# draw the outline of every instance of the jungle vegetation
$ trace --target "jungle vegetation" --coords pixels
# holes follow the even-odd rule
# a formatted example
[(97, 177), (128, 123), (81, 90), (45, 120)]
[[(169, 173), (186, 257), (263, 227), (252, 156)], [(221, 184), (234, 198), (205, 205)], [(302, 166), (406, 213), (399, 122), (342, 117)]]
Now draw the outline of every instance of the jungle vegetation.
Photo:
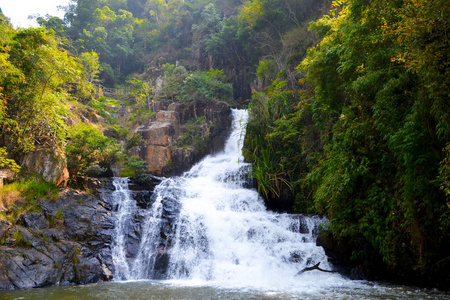
[[(347, 245), (354, 262), (386, 272), (396, 279), (415, 279), (430, 282), (449, 282), (450, 252), (450, 178), (449, 23), (450, 3), (444, 0), (222, 0), (72, 0), (63, 19), (47, 15), (37, 17), (40, 28), (14, 29), (6, 17), (0, 15), (0, 166), (17, 169), (21, 158), (38, 146), (51, 145), (65, 151), (72, 174), (99, 174), (109, 165), (119, 160), (125, 161), (129, 144), (139, 140), (128, 128), (149, 116), (148, 102), (161, 100), (187, 102), (196, 98), (224, 100), (232, 105), (248, 107), (251, 116), (245, 139), (245, 158), (253, 164), (253, 176), (269, 208), (280, 211), (326, 214), (330, 222), (330, 232), (334, 239)], [(115, 137), (105, 137), (101, 128), (87, 124), (69, 125), (67, 120), (78, 111), (90, 108), (104, 116), (107, 122), (102, 126), (115, 129)], [(134, 113), (126, 122), (109, 117), (106, 109), (125, 99), (134, 106)], [(123, 100), (98, 97), (98, 84), (109, 87), (129, 88), (130, 92)], [(133, 160), (130, 169), (141, 164)]]

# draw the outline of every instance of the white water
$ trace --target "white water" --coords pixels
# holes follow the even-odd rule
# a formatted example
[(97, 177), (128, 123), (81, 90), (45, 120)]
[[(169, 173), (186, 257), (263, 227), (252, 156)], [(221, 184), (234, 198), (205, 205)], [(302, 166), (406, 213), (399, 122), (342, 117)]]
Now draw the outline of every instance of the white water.
[(117, 209), (117, 221), (115, 229), (115, 239), (112, 248), (112, 254), (115, 267), (115, 277), (123, 279), (129, 278), (130, 272), (124, 249), (125, 248), (126, 226), (126, 222), (131, 219), (133, 214), (137, 210), (136, 202), (132, 199), (128, 189), (128, 178), (114, 178), (113, 184), (116, 189), (113, 193), (113, 198), (118, 206)]
[[(116, 269), (116, 278), (123, 280), (157, 279), (154, 266), (156, 254), (167, 252), (170, 258), (167, 271), (163, 277), (171, 282), (190, 285), (209, 285), (232, 288), (247, 288), (260, 290), (289, 292), (310, 290), (321, 291), (343, 285), (352, 285), (352, 281), (348, 280), (337, 274), (310, 271), (297, 276), (298, 271), (319, 262), (322, 269), (332, 269), (322, 248), (315, 245), (315, 232), (320, 224), (327, 221), (318, 217), (294, 216), (267, 211), (256, 190), (244, 187), (247, 170), (250, 166), (243, 161), (242, 146), (248, 114), (244, 110), (233, 110), (233, 129), (222, 153), (208, 156), (181, 177), (165, 179), (155, 190), (155, 198), (144, 227), (139, 253), (135, 259), (127, 261), (124, 254), (124, 245), (120, 223), (131, 216), (134, 207), (129, 198), (124, 196), (117, 198), (124, 203), (119, 204), (116, 244), (113, 251)], [(179, 215), (170, 224), (174, 230), (167, 235), (172, 236), (171, 242), (161, 240), (161, 229), (169, 224), (162, 221), (163, 202), (168, 199), (180, 207)], [(118, 194), (124, 187), (116, 184)]]

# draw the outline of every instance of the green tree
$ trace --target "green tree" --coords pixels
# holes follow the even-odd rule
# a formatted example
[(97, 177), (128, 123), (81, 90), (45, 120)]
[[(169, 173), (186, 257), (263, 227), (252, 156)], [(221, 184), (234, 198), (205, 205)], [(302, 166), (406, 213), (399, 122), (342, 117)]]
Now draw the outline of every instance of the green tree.
[[(446, 60), (449, 55), (441, 53), (445, 38), (439, 21), (427, 23), (437, 35), (418, 49), (428, 49), (419, 60), (415, 53), (420, 32), (424, 33), (423, 23), (412, 18), (409, 10), (413, 8), (420, 17), (430, 6), (441, 5), (443, 10), (449, 6), (437, 1), (432, 3), (406, 1), (402, 3), (383, 1), (369, 3), (356, 0), (338, 2), (333, 14), (322, 19), (312, 27), (321, 32), (326, 32), (323, 41), (308, 53), (308, 57), (302, 64), (300, 69), (307, 72), (307, 83), (313, 86), (312, 109), (317, 126), (321, 132), (324, 149), (309, 177), (316, 186), (315, 199), (317, 208), (328, 214), (335, 236), (350, 240), (355, 249), (354, 258), (375, 263), (380, 255), (387, 267), (404, 277), (427, 273), (435, 276), (444, 270), (446, 258), (441, 249), (448, 247), (448, 206), (444, 195), (436, 182), (444, 155), (443, 150), (448, 141), (447, 115), (450, 110), (447, 93), (429, 86), (436, 83), (441, 87), (445, 87), (445, 68), (440, 70), (441, 64), (421, 66), (422, 59)], [(436, 74), (436, 82), (426, 79), (432, 74)], [(415, 38), (409, 40), (410, 32)]]
[(201, 69), (207, 69), (211, 67), (208, 63), (208, 53), (206, 47), (213, 35), (219, 31), (222, 26), (221, 19), (222, 19), (214, 4), (210, 2), (203, 10), (201, 14), (201, 18), (198, 23), (192, 26), (193, 36), (193, 45), (196, 56)]
[(68, 137), (69, 141), (66, 150), (69, 171), (72, 176), (80, 175), (97, 176), (106, 171), (115, 162), (119, 160), (121, 153), (120, 146), (115, 139), (104, 136), (100, 130), (92, 125), (81, 123), (69, 128)]
[(165, 70), (163, 81), (164, 79), (164, 84), (161, 91), (161, 97), (165, 97), (173, 101), (177, 100), (179, 98), (181, 89), (182, 89), (184, 81), (189, 75), (185, 67), (181, 66), (176, 66), (172, 64), (167, 63), (162, 66)]
[(197, 72), (188, 76), (184, 81), (183, 86), (181, 92), (181, 97), (184, 101), (203, 100), (210, 102), (214, 100), (227, 101), (232, 100), (232, 89), (231, 85), (225, 82), (225, 78), (222, 72), (224, 71), (211, 69), (209, 72)]
[(1, 84), (3, 88), (3, 99), (6, 99), (6, 118), (1, 127), (2, 135), (5, 139), (4, 143), (8, 148), (8, 152), (14, 155), (22, 155), (28, 153), (34, 149), (36, 145), (51, 145), (57, 147), (62, 147), (65, 139), (65, 117), (68, 113), (65, 101), (70, 98), (65, 83), (75, 82), (80, 75), (80, 69), (74, 58), (61, 48), (61, 44), (54, 34), (44, 29), (35, 29), (31, 28), (12, 33), (10, 42), (7, 46), (8, 50), (5, 58), (7, 58), (6, 68), (2, 70)]
[(65, 25), (65, 21), (57, 17), (48, 14), (43, 17), (42, 16), (38, 16), (36, 20), (38, 24), (42, 27), (44, 27), (48, 30), (52, 29), (53, 30), (60, 36), (64, 36)]
[[(76, 59), (82, 67), (82, 73), (80, 77), (81, 79), (80, 86), (82, 86), (85, 94), (91, 96), (97, 89), (93, 83), (98, 80), (101, 69), (98, 54), (94, 51), (90, 52), (84, 52), (79, 55)], [(87, 97), (82, 94), (78, 97)]]
[[(106, 85), (114, 85), (118, 79), (123, 79), (124, 75), (128, 75), (132, 66), (134, 66), (133, 59), (134, 49), (134, 27), (137, 23), (131, 12), (121, 9), (116, 12), (107, 6), (103, 6), (102, 8), (98, 8), (93, 12), (93, 16), (91, 21), (87, 27), (82, 29), (82, 33), (77, 41), (83, 51), (93, 52), (94, 51), (99, 54), (99, 59), (102, 65), (103, 71), (102, 77), (107, 80)], [(112, 75), (110, 69), (114, 71)], [(116, 66), (112, 69), (111, 66)]]

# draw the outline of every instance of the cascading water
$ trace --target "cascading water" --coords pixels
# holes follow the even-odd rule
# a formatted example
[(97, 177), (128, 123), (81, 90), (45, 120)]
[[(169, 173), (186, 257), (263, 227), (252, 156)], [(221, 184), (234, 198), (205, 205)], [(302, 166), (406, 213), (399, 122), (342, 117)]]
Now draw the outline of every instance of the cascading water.
[[(116, 212), (115, 235), (112, 246), (112, 255), (115, 266), (115, 282), (72, 287), (64, 287), (0, 292), (0, 299), (59, 299), (63, 298), (84, 299), (191, 299), (196, 300), (213, 299), (384, 299), (450, 299), (448, 293), (432, 290), (421, 290), (417, 288), (350, 280), (335, 273), (327, 273), (314, 270), (297, 274), (306, 267), (320, 262), (321, 269), (331, 269), (322, 248), (314, 245), (319, 224), (327, 220), (314, 216), (291, 215), (268, 212), (255, 190), (245, 188), (248, 165), (242, 161), (241, 150), (247, 115), (244, 111), (235, 110), (233, 131), (222, 154), (207, 157), (183, 176), (163, 180), (155, 189), (152, 198), (138, 196), (141, 191), (129, 190), (127, 178), (114, 178), (115, 191), (105, 201), (111, 204)], [(143, 280), (139, 279), (165, 279), (161, 280)]]
[[(123, 252), (123, 226), (119, 225), (132, 215), (133, 205), (128, 197), (117, 197), (120, 201), (118, 215), (117, 236), (113, 252), (116, 266), (116, 278), (132, 280), (141, 279), (166, 279), (174, 281), (186, 281), (233, 287), (246, 287), (268, 289), (287, 289), (302, 282), (308, 285), (316, 285), (318, 280), (333, 277), (334, 285), (344, 279), (338, 275), (313, 271), (314, 275), (295, 276), (300, 270), (319, 262), (322, 269), (330, 269), (324, 249), (315, 245), (315, 239), (320, 223), (326, 223), (325, 219), (315, 216), (279, 214), (267, 211), (262, 200), (255, 189), (246, 188), (246, 178), (250, 165), (244, 162), (242, 154), (242, 146), (248, 115), (244, 110), (233, 110), (233, 126), (231, 134), (222, 153), (208, 156), (182, 176), (166, 179), (154, 190), (153, 203), (143, 228), (140, 247), (136, 258), (127, 260)], [(118, 194), (121, 190), (120, 186), (116, 185)]]
[(127, 261), (125, 248), (127, 231), (126, 223), (131, 219), (133, 214), (137, 210), (136, 203), (132, 198), (129, 190), (128, 189), (128, 178), (114, 178), (113, 183), (116, 190), (113, 193), (112, 198), (114, 199), (117, 206), (117, 223), (115, 229), (115, 238), (112, 250), (112, 254), (115, 267), (115, 278), (126, 279), (130, 277), (130, 273), (129, 266)]

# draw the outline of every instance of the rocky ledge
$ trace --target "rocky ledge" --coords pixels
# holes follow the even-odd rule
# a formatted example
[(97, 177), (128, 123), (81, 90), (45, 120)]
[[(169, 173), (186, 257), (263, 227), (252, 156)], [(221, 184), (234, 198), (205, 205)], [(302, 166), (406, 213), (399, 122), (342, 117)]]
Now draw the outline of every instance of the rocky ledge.
[[(89, 179), (87, 185), (97, 192), (92, 194), (71, 189), (62, 189), (57, 200), (37, 200), (37, 206), (34, 212), (23, 214), (13, 222), (0, 219), (0, 290), (41, 287), (55, 285), (83, 284), (111, 280), (115, 271), (113, 265), (111, 248), (115, 229), (114, 203), (109, 196), (114, 189), (111, 179)], [(134, 186), (136, 197), (143, 206), (147, 205), (152, 193), (147, 187)]]
[(38, 201), (38, 206), (42, 212), (33, 212), (21, 215), (15, 224), (4, 220), (0, 220), (0, 290), (37, 287), (53, 285), (78, 284), (88, 283), (111, 279), (114, 272), (110, 247), (112, 240), (114, 221), (111, 211), (111, 205), (92, 195), (70, 189), (66, 189), (60, 192), (60, 197), (55, 201)]

